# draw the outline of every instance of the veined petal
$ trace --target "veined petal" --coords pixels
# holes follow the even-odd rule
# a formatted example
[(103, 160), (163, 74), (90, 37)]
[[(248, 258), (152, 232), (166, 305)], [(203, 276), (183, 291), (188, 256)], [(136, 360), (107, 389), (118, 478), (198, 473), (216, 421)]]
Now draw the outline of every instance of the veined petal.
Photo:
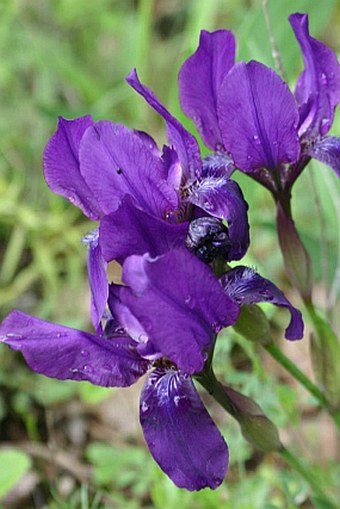
[(218, 30), (212, 33), (202, 30), (200, 36), (199, 46), (195, 53), (186, 60), (180, 70), (178, 82), (181, 107), (185, 114), (193, 120), (203, 140), (208, 147), (215, 150), (222, 145), (222, 138), (218, 124), (217, 99), (222, 82), (224, 78), (235, 63), (235, 39), (231, 31), (223, 30)]
[(320, 139), (319, 139), (314, 143), (310, 145), (305, 148), (305, 152), (311, 157), (318, 160), (332, 168), (338, 177), (340, 177), (340, 138), (334, 137), (325, 137)]
[(170, 143), (173, 144), (178, 154), (181, 165), (182, 165), (184, 177), (187, 179), (200, 173), (201, 165), (200, 152), (199, 147), (195, 139), (182, 125), (160, 102), (153, 92), (140, 82), (136, 71), (134, 68), (126, 79), (129, 85), (142, 95), (149, 105), (164, 118), (167, 124), (168, 134)]
[(222, 436), (204, 406), (190, 378), (180, 372), (169, 369), (157, 369), (149, 375), (142, 390), (140, 402), (140, 419), (145, 439), (151, 453), (161, 468), (177, 486), (192, 491), (208, 487), (214, 489), (218, 487), (225, 477), (228, 465), (228, 448)]
[(127, 258), (123, 266), (123, 281), (130, 287), (121, 287), (119, 297), (143, 326), (156, 351), (161, 352), (181, 369), (190, 374), (200, 372), (203, 368), (207, 351), (212, 347), (214, 336), (221, 328), (235, 323), (240, 308), (224, 291), (208, 266), (186, 250), (182, 249), (169, 252), (155, 259), (151, 259), (147, 254), (142, 256), (132, 256)]
[(81, 142), (80, 153), (80, 171), (100, 203), (105, 214), (108, 214), (116, 210), (125, 194), (132, 195), (142, 209), (161, 218), (169, 210), (175, 210), (178, 205), (178, 197), (176, 191), (170, 187), (162, 177), (163, 171), (161, 159), (153, 154), (137, 134), (124, 126), (107, 121), (100, 121), (87, 130)]
[(219, 123), (225, 148), (231, 155), (237, 168), (246, 172), (250, 172), (262, 168), (266, 168), (272, 170), (279, 169), (282, 163), (292, 163), (298, 160), (300, 152), (300, 146), (297, 134), (297, 128), (299, 116), (294, 97), (285, 82), (271, 69), (255, 61), (248, 63), (241, 62), (235, 65), (225, 78), (222, 84), (218, 98), (218, 111)]
[(225, 273), (220, 279), (222, 286), (228, 295), (241, 305), (252, 304), (263, 302), (269, 302), (277, 306), (287, 308), (291, 315), (291, 320), (285, 332), (285, 338), (292, 340), (302, 339), (303, 334), (303, 324), (301, 312), (294, 307), (284, 295), (282, 291), (277, 288), (272, 282), (262, 277), (251, 268), (243, 266), (238, 266)]
[(43, 156), (44, 174), (47, 184), (53, 192), (61, 195), (66, 198), (76, 206), (80, 208), (86, 216), (93, 220), (99, 219), (102, 214), (100, 206), (91, 189), (87, 184), (80, 172), (79, 163), (79, 152), (80, 142), (85, 132), (93, 123), (92, 117), (88, 115), (73, 120), (69, 120), (59, 117), (57, 130), (47, 144)]
[(206, 174), (205, 178), (196, 181), (192, 187), (188, 200), (201, 208), (214, 217), (224, 219), (228, 222), (229, 236), (231, 242), (231, 246), (228, 257), (228, 261), (233, 260), (238, 260), (244, 256), (249, 246), (249, 228), (247, 212), (248, 206), (244, 198), (241, 190), (237, 183), (226, 177)]
[(103, 257), (102, 250), (100, 245), (95, 246), (90, 246), (88, 256), (88, 260), (87, 264), (88, 270), (89, 283), (91, 291), (91, 321), (96, 331), (103, 317), (107, 302), (108, 296), (107, 264)]
[(299, 135), (309, 139), (314, 139), (319, 135), (323, 136), (328, 132), (333, 122), (334, 114), (334, 110), (340, 99), (340, 66), (335, 52), (319, 41), (310, 36), (308, 22), (308, 14), (295, 13), (290, 16), (289, 19), (302, 52), (305, 67), (298, 79), (295, 91), (295, 95), (300, 111)]
[(143, 254), (147, 252), (153, 257), (157, 256), (173, 248), (184, 246), (184, 244), (188, 229), (188, 223), (174, 224), (168, 223), (137, 208), (130, 196), (125, 196), (119, 208), (113, 213), (103, 217), (100, 224), (100, 245), (102, 249), (103, 255), (106, 261), (118, 260), (121, 264), (126, 257), (135, 254)]
[(63, 380), (70, 379), (79, 381), (86, 380), (96, 385), (105, 386), (128, 386), (132, 384), (148, 370), (149, 363), (140, 357), (136, 350), (136, 344), (129, 336), (116, 335), (107, 339), (103, 337), (49, 322), (33, 317), (19, 311), (12, 311), (0, 326), (0, 341), (6, 343), (14, 350), (19, 350), (32, 370), (46, 376)]

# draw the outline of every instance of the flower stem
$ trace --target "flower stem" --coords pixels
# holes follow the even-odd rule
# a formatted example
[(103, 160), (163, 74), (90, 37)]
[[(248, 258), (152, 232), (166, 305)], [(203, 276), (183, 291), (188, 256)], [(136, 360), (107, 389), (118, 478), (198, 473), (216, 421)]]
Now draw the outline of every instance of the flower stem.
[(340, 430), (340, 416), (338, 413), (334, 413), (332, 406), (324, 394), (289, 358), (285, 356), (279, 348), (273, 343), (263, 346), (271, 356), (280, 364), (311, 394), (318, 400), (319, 404), (329, 412), (335, 423)]

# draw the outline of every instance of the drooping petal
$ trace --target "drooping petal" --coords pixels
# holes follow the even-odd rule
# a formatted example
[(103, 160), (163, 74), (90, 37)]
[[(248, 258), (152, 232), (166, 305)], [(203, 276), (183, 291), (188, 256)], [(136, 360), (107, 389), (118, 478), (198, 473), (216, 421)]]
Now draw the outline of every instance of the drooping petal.
[(244, 198), (241, 190), (237, 183), (226, 177), (207, 174), (205, 177), (199, 180), (192, 186), (188, 200), (201, 208), (207, 212), (212, 216), (224, 219), (228, 222), (229, 236), (231, 243), (231, 247), (228, 256), (228, 261), (233, 260), (237, 260), (243, 257), (247, 250), (249, 245), (249, 228), (247, 212), (248, 206)]
[(306, 147), (305, 152), (311, 157), (318, 160), (332, 168), (338, 177), (340, 177), (340, 138), (334, 137), (326, 137), (319, 139), (314, 143)]
[(223, 81), (218, 98), (218, 111), (219, 123), (225, 148), (232, 156), (236, 167), (246, 172), (250, 172), (262, 168), (273, 170), (280, 168), (281, 164), (294, 162), (299, 158), (300, 148), (297, 132), (299, 116), (294, 97), (285, 82), (271, 69), (255, 61), (247, 63), (242, 62), (235, 65)]
[(128, 386), (132, 384), (148, 370), (149, 363), (140, 357), (136, 350), (136, 344), (130, 337), (121, 335), (113, 336), (108, 339), (92, 334), (38, 319), (19, 311), (12, 311), (0, 326), (0, 341), (6, 343), (14, 350), (20, 351), (24, 356), (27, 363), (33, 371), (46, 376), (63, 380), (68, 379), (80, 381), (86, 380), (96, 385), (105, 386)]
[(140, 82), (135, 69), (133, 69), (126, 79), (130, 86), (136, 90), (141, 95), (142, 95), (149, 105), (163, 117), (167, 124), (169, 141), (173, 144), (179, 156), (179, 159), (183, 169), (183, 173), (186, 179), (193, 177), (200, 173), (201, 163), (199, 147), (195, 139), (182, 125), (176, 118), (172, 116), (169, 112), (160, 102), (153, 92)]
[(97, 237), (96, 241), (90, 244), (89, 248), (87, 265), (88, 271), (89, 282), (91, 293), (91, 321), (96, 331), (103, 317), (107, 302), (108, 296), (107, 264), (103, 256), (101, 247), (98, 243), (98, 230), (97, 232)]
[(86, 216), (93, 220), (97, 220), (102, 214), (100, 206), (91, 189), (85, 181), (80, 172), (79, 165), (79, 152), (80, 142), (85, 132), (93, 123), (92, 117), (88, 115), (73, 120), (69, 120), (59, 117), (57, 130), (48, 142), (44, 152), (43, 160), (44, 168), (44, 174), (47, 184), (53, 192), (62, 195), (75, 205), (81, 209)]
[(163, 171), (161, 159), (153, 154), (137, 134), (124, 126), (107, 121), (100, 121), (87, 130), (81, 142), (80, 153), (80, 168), (83, 176), (100, 203), (105, 214), (108, 214), (116, 210), (125, 194), (132, 195), (142, 209), (161, 218), (167, 211), (176, 209), (178, 205), (178, 197), (176, 191), (170, 187), (162, 176)]
[(224, 78), (235, 63), (235, 39), (231, 31), (223, 30), (218, 30), (212, 33), (202, 30), (200, 36), (199, 46), (195, 53), (186, 60), (181, 68), (178, 81), (180, 102), (183, 112), (193, 120), (203, 140), (208, 147), (215, 150), (223, 144), (218, 122), (217, 105), (217, 99), (222, 82)]
[(285, 332), (286, 339), (294, 340), (301, 339), (303, 335), (303, 324), (301, 312), (294, 307), (284, 295), (282, 291), (277, 288), (272, 282), (262, 277), (251, 268), (243, 266), (238, 266), (225, 273), (220, 279), (222, 286), (228, 295), (241, 305), (252, 304), (263, 302), (269, 302), (277, 306), (287, 308), (292, 316), (289, 324)]
[(102, 249), (103, 255), (106, 261), (118, 260), (121, 264), (126, 257), (135, 254), (143, 254), (147, 252), (153, 257), (157, 256), (166, 252), (173, 248), (184, 246), (184, 244), (188, 229), (188, 223), (174, 224), (168, 223), (137, 208), (133, 202), (130, 196), (126, 196), (117, 210), (111, 214), (103, 217), (100, 224), (100, 245)]
[(334, 110), (340, 99), (340, 66), (335, 52), (319, 41), (310, 36), (308, 22), (308, 14), (295, 13), (290, 16), (289, 19), (302, 52), (304, 63), (304, 70), (300, 75), (298, 79), (295, 91), (295, 95), (300, 111), (299, 135), (309, 139), (315, 139), (318, 135), (324, 136), (329, 130), (333, 122), (334, 114)]
[(235, 323), (239, 310), (238, 306), (224, 291), (208, 266), (186, 250), (182, 249), (169, 252), (155, 259), (151, 259), (148, 255), (138, 256), (132, 256), (126, 259), (123, 268), (123, 281), (130, 287), (121, 287), (119, 297), (143, 326), (156, 350), (161, 352), (181, 369), (190, 374), (201, 371), (204, 365), (206, 353), (212, 346), (215, 334), (223, 327)]
[(218, 487), (225, 477), (228, 465), (228, 448), (222, 436), (204, 406), (190, 378), (180, 372), (169, 369), (157, 369), (148, 376), (141, 394), (140, 405), (140, 419), (145, 439), (152, 455), (163, 470), (177, 486), (192, 491), (207, 487), (214, 489)]

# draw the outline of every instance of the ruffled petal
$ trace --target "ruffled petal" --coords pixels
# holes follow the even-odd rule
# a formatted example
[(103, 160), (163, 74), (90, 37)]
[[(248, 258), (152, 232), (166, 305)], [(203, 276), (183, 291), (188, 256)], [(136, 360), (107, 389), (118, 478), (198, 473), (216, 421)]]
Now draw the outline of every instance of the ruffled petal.
[(228, 261), (234, 260), (238, 260), (244, 256), (249, 246), (249, 228), (247, 212), (248, 206), (244, 198), (241, 190), (237, 183), (229, 178), (207, 174), (206, 177), (196, 181), (190, 190), (190, 194), (187, 200), (201, 208), (214, 217), (224, 219), (228, 222), (229, 236), (231, 243), (231, 247), (228, 256)]
[(296, 13), (290, 16), (289, 19), (302, 52), (305, 67), (298, 79), (295, 91), (295, 96), (299, 107), (300, 115), (299, 134), (310, 140), (315, 138), (319, 135), (323, 136), (328, 132), (332, 125), (334, 116), (334, 110), (340, 99), (340, 66), (335, 52), (319, 41), (309, 35), (308, 15)]
[(142, 95), (149, 105), (163, 117), (167, 124), (169, 142), (174, 145), (179, 157), (185, 179), (192, 177), (200, 173), (201, 163), (199, 147), (195, 139), (182, 125), (176, 118), (172, 116), (169, 112), (160, 102), (153, 92), (141, 83), (138, 77), (135, 69), (127, 76), (126, 80), (132, 88), (133, 88), (141, 95)]
[(175, 224), (171, 224), (148, 214), (135, 206), (130, 196), (126, 196), (117, 210), (113, 213), (102, 218), (100, 225), (100, 245), (102, 249), (103, 255), (106, 261), (118, 260), (121, 264), (126, 257), (135, 254), (143, 254), (147, 252), (153, 257), (163, 254), (171, 249), (183, 246), (185, 241), (188, 229), (188, 223)]
[(198, 490), (207, 487), (214, 489), (218, 487), (225, 477), (228, 465), (228, 448), (221, 434), (212, 420), (201, 400), (190, 378), (180, 372), (169, 369), (157, 369), (149, 375), (141, 393), (140, 408), (140, 419), (145, 439), (152, 455), (162, 469), (178, 487), (185, 488), (191, 491)]
[(246, 172), (250, 172), (262, 168), (266, 168), (272, 170), (279, 169), (283, 163), (292, 163), (298, 160), (300, 152), (300, 146), (297, 134), (297, 128), (299, 116), (294, 97), (285, 82), (271, 69), (255, 61), (246, 64), (243, 62), (236, 64), (224, 79), (218, 98), (218, 111), (219, 123), (225, 148), (232, 156), (236, 167)]
[(311, 157), (318, 160), (332, 168), (338, 177), (340, 177), (340, 138), (334, 137), (324, 137), (326, 138), (319, 139), (314, 143), (310, 145), (305, 148), (305, 153)]
[(202, 30), (200, 36), (199, 46), (195, 53), (186, 60), (181, 68), (179, 75), (179, 94), (181, 106), (185, 114), (193, 120), (203, 140), (208, 147), (214, 150), (222, 146), (222, 138), (218, 124), (217, 105), (217, 99), (220, 87), (224, 78), (235, 63), (235, 39), (231, 31), (223, 30), (218, 30), (212, 33)]
[(214, 336), (221, 328), (235, 323), (240, 308), (222, 289), (216, 277), (212, 273), (211, 268), (184, 249), (174, 250), (155, 259), (151, 259), (148, 255), (138, 256), (132, 256), (126, 259), (123, 268), (123, 280), (129, 287), (121, 287), (119, 297), (122, 303), (129, 308), (132, 313), (143, 326), (156, 351), (161, 352), (181, 369), (190, 374), (200, 372), (203, 368), (206, 357), (206, 352), (212, 347)]
[(129, 336), (116, 335), (107, 339), (100, 336), (81, 331), (35, 318), (19, 311), (12, 311), (0, 325), (0, 341), (6, 343), (14, 350), (18, 350), (23, 354), (28, 365), (34, 371), (49, 377), (63, 380), (68, 379), (80, 381), (85, 380), (99, 386), (128, 386), (132, 384), (149, 369), (149, 363), (140, 357), (136, 350), (136, 344)]
[(73, 120), (69, 120), (59, 117), (57, 130), (48, 142), (43, 155), (44, 174), (47, 184), (54, 193), (59, 194), (66, 198), (76, 206), (80, 208), (86, 216), (93, 220), (99, 219), (102, 214), (100, 206), (91, 189), (85, 181), (80, 172), (79, 165), (79, 152), (80, 142), (85, 132), (93, 123), (91, 116), (85, 116)]
[(80, 153), (80, 168), (83, 176), (97, 198), (105, 214), (109, 214), (118, 208), (122, 198), (126, 194), (133, 196), (140, 207), (144, 210), (159, 217), (165, 215), (167, 211), (176, 209), (178, 205), (178, 197), (176, 191), (170, 187), (162, 177), (163, 169), (161, 159), (155, 156), (136, 133), (124, 126), (107, 121), (100, 121), (87, 130), (81, 142)]
[(301, 313), (287, 300), (282, 291), (277, 288), (272, 282), (262, 277), (252, 269), (244, 266), (238, 266), (225, 273), (220, 279), (222, 286), (228, 295), (241, 305), (252, 304), (263, 302), (269, 302), (277, 306), (287, 308), (291, 315), (291, 320), (285, 332), (285, 337), (290, 340), (302, 339), (304, 326)]

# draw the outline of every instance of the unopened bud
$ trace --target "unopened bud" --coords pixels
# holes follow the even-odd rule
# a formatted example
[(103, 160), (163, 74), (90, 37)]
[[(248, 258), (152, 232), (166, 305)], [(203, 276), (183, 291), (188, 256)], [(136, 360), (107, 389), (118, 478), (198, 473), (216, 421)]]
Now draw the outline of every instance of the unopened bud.
[(243, 436), (255, 447), (266, 452), (275, 451), (280, 450), (282, 446), (276, 426), (266, 417), (261, 408), (261, 407), (250, 398), (242, 394), (227, 386), (222, 386), (228, 398), (233, 410), (232, 413), (233, 417), (239, 422)]
[(239, 316), (235, 325), (233, 326), (237, 333), (238, 333), (248, 340), (259, 343), (263, 345), (269, 344), (272, 342), (270, 326), (269, 322), (265, 314), (259, 306), (255, 304), (250, 304), (241, 307)]
[(186, 244), (189, 250), (197, 256), (203, 261), (209, 263), (216, 258), (222, 258), (227, 259), (231, 244), (229, 237), (228, 229), (220, 219), (212, 217), (202, 217), (192, 221), (189, 226), (188, 237), (187, 235)]

